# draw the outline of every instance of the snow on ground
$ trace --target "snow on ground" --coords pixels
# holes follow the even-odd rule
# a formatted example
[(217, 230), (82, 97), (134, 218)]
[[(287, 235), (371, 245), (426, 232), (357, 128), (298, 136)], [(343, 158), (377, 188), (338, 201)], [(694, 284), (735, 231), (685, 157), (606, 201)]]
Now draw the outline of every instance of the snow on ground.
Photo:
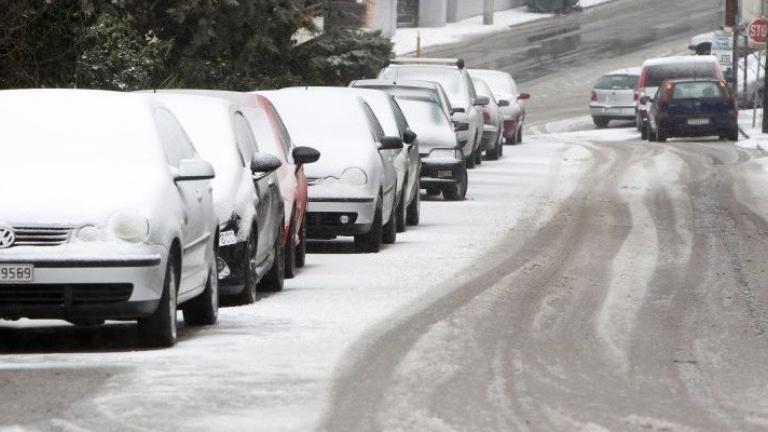
[(739, 120), (740, 128), (750, 137), (748, 138), (741, 134), (738, 144), (741, 148), (757, 149), (768, 153), (768, 134), (762, 134), (762, 108), (755, 111), (750, 109), (740, 111)]
[[(392, 38), (395, 54), (399, 56), (414, 53), (417, 49), (417, 39), (420, 35), (422, 49), (448, 44), (460, 42), (472, 37), (496, 33), (507, 30), (511, 27), (537, 20), (549, 18), (555, 15), (528, 12), (527, 7), (520, 7), (496, 12), (493, 25), (483, 25), (483, 15), (474, 16), (455, 23), (450, 23), (443, 27), (398, 28)], [(582, 7), (592, 7), (614, 0), (581, 0)]]
[(219, 325), (201, 329), (181, 328), (179, 345), (168, 350), (142, 350), (137, 347), (134, 324), (115, 323), (96, 328), (77, 328), (56, 321), (0, 323), (0, 354), (4, 355), (0, 370), (3, 393), (16, 403), (0, 404), (0, 432), (17, 425), (29, 430), (125, 430), (128, 424), (134, 430), (304, 431), (313, 428), (326, 407), (334, 372), (352, 354), (349, 348), (372, 330), (398, 319), (404, 310), (446, 293), (447, 281), (466, 275), (472, 262), (494, 246), (496, 240), (522, 220), (556, 211), (558, 201), (570, 192), (590, 162), (590, 153), (577, 145), (550, 137), (528, 137), (526, 145), (506, 147), (503, 161), (485, 163), (471, 172), (468, 198), (465, 202), (423, 201), (422, 224), (398, 236), (397, 244), (385, 247), (380, 254), (353, 254), (351, 240), (314, 243), (305, 267), (294, 280), (287, 281), (285, 292), (265, 297), (254, 305), (221, 309)]

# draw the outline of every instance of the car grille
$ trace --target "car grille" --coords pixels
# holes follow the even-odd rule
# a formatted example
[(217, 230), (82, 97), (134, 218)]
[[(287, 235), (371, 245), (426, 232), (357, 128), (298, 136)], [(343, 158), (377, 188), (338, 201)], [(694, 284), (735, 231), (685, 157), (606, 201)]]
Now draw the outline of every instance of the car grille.
[(35, 227), (13, 227), (16, 238), (14, 246), (56, 246), (66, 243), (69, 239), (73, 229), (67, 228)]
[(128, 301), (133, 291), (133, 284), (12, 284), (10, 285), (0, 285), (0, 305), (4, 306), (41, 305), (51, 305), (72, 306), (114, 303)]

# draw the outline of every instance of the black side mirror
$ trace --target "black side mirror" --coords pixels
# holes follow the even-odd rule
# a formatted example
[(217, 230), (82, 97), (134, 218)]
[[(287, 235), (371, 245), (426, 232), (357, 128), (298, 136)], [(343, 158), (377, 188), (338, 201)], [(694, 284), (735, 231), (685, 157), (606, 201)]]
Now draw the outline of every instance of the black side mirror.
[(282, 163), (277, 157), (266, 153), (258, 152), (254, 154), (251, 164), (251, 170), (254, 175), (262, 175), (270, 173), (278, 169), (282, 164)]
[(400, 137), (390, 136), (386, 136), (381, 139), (381, 144), (379, 150), (398, 150), (403, 148), (403, 141)]
[(406, 144), (413, 144), (417, 138), (417, 134), (411, 130), (409, 129), (403, 133), (403, 142)]
[(475, 107), (476, 106), (486, 106), (490, 104), (490, 100), (488, 97), (484, 96), (477, 96), (474, 102)]
[(503, 99), (502, 99), (498, 101), (498, 106), (501, 107), (509, 107), (510, 105), (510, 104), (509, 100)]
[(468, 122), (453, 122), (454, 127), (454, 131), (459, 132), (468, 131), (470, 126)]
[(451, 115), (459, 113), (466, 113), (466, 111), (464, 108), (460, 108), (459, 107), (455, 108), (452, 108), (450, 111), (450, 113)]
[(309, 147), (300, 146), (294, 148), (292, 154), (295, 164), (300, 165), (309, 164), (318, 161), (321, 155), (320, 152), (313, 148)]

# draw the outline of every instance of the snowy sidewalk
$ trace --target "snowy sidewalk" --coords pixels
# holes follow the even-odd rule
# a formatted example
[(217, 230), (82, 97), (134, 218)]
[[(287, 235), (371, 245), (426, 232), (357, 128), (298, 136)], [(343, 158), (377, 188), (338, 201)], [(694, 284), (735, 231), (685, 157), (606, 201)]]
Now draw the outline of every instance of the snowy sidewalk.
[[(400, 56), (415, 52), (417, 48), (417, 39), (420, 34), (422, 49), (459, 42), (473, 37), (501, 32), (507, 30), (511, 27), (534, 21), (553, 17), (555, 14), (529, 13), (526, 6), (512, 9), (496, 12), (493, 25), (483, 25), (483, 15), (474, 16), (458, 22), (449, 24), (444, 27), (404, 28), (397, 29), (392, 39), (396, 55)], [(580, 4), (584, 9), (615, 0), (581, 0)]]

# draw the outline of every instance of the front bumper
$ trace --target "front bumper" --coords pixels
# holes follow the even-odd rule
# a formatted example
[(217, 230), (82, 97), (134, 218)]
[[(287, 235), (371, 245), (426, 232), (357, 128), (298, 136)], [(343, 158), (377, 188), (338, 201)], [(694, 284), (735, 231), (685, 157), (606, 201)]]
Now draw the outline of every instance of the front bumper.
[(30, 264), (34, 266), (34, 281), (28, 283), (0, 284), (0, 318), (7, 319), (29, 318), (36, 319), (134, 319), (150, 315), (157, 308), (164, 284), (167, 250), (163, 246), (141, 245), (111, 245), (68, 244), (54, 247), (19, 247), (0, 251), (0, 264)]
[(360, 196), (356, 197), (309, 197), (307, 205), (307, 238), (328, 239), (338, 236), (353, 236), (367, 233), (373, 224), (376, 207), (376, 198), (372, 196)]
[(420, 188), (425, 189), (431, 187), (439, 187), (457, 184), (463, 178), (466, 173), (466, 162), (462, 160), (444, 158), (426, 158), (422, 160), (422, 165), (420, 181)]

